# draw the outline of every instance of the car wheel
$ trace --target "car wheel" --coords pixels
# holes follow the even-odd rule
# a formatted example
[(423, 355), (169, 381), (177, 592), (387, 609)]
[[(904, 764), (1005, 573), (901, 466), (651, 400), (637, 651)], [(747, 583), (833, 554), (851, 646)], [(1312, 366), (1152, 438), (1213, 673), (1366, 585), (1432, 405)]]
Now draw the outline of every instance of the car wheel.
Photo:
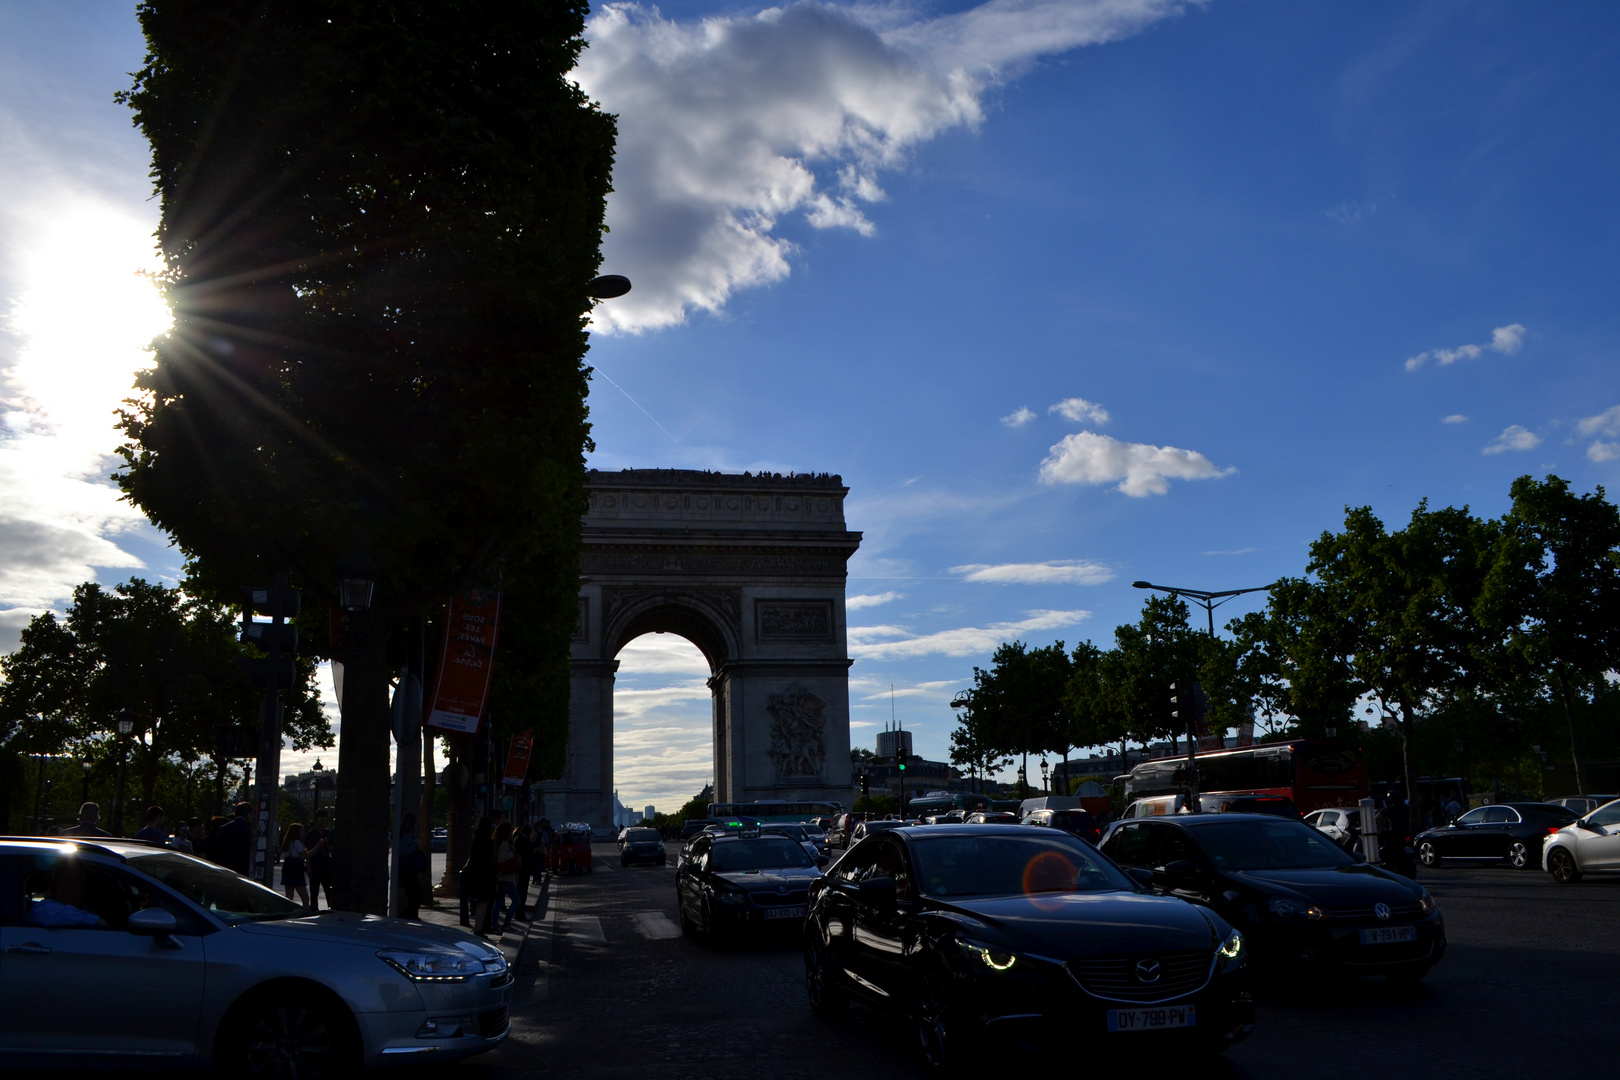
[(355, 1045), (338, 1007), (316, 999), (300, 999), (289, 996), (268, 997), (252, 1004), (237, 1017), (234, 1033), (226, 1038), (222, 1058), (223, 1072), (256, 1080), (314, 1080), (346, 1074), (360, 1067)]
[(805, 950), (805, 975), (807, 995), (813, 1012), (819, 1016), (830, 1018), (842, 1015), (848, 1003), (848, 998), (834, 983), (834, 977), (829, 969), (826, 947), (813, 927), (806, 937)]
[(1510, 846), (1507, 857), (1510, 864), (1517, 869), (1526, 869), (1531, 868), (1532, 858), (1528, 847), (1523, 841), (1513, 841)]
[(1553, 850), (1548, 857), (1548, 864), (1549, 870), (1555, 881), (1561, 884), (1572, 884), (1580, 881), (1582, 874), (1571, 854), (1561, 847)]
[(938, 1074), (948, 1076), (967, 1076), (972, 1070), (976, 1049), (959, 1016), (949, 1001), (950, 974), (937, 959), (926, 962), (918, 984), (915, 1017), (918, 1042), (925, 1062)]
[(1442, 859), (1438, 851), (1431, 841), (1421, 841), (1418, 846), (1417, 853), (1419, 861), (1427, 868), (1434, 868), (1441, 865)]

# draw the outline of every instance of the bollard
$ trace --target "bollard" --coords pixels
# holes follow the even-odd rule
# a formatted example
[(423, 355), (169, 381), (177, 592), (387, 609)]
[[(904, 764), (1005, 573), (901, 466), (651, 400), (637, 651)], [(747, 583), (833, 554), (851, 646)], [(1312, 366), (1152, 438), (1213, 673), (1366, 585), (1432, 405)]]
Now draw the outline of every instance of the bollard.
[(1380, 864), (1376, 802), (1370, 797), (1359, 800), (1362, 853), (1367, 863)]

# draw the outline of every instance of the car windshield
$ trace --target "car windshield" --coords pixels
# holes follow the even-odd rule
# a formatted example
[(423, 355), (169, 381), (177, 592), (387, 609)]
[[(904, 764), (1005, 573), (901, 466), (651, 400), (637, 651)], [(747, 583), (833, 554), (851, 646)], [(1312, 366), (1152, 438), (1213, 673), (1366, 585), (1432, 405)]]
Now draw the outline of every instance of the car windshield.
[(725, 843), (716, 843), (712, 850), (709, 870), (719, 873), (729, 873), (791, 868), (807, 868), (813, 865), (808, 855), (800, 845), (788, 839), (767, 836), (757, 839), (741, 840)]
[(296, 901), (290, 900), (259, 884), (216, 865), (175, 852), (155, 850), (151, 853), (129, 852), (125, 856), (129, 865), (158, 881), (229, 924), (291, 918), (307, 914), (306, 909)]
[(656, 830), (649, 828), (633, 828), (626, 831), (625, 842), (654, 842), (660, 839), (660, 835)]
[(1352, 865), (1354, 859), (1321, 833), (1300, 822), (1251, 820), (1247, 821), (1213, 822), (1190, 827), (1196, 842), (1217, 868), (1227, 871), (1316, 869)]
[(776, 824), (767, 827), (764, 831), (770, 835), (780, 835), (796, 841), (802, 841), (806, 838), (804, 831), (800, 826), (791, 824)]
[(1136, 886), (1122, 872), (1078, 841), (1066, 841), (1043, 831), (1037, 835), (954, 836), (919, 839), (912, 843), (921, 891), (926, 895), (942, 897), (992, 896), (1042, 893), (1130, 891)]
[(824, 830), (818, 824), (808, 823), (802, 826), (804, 832), (811, 838), (822, 837), (826, 835)]

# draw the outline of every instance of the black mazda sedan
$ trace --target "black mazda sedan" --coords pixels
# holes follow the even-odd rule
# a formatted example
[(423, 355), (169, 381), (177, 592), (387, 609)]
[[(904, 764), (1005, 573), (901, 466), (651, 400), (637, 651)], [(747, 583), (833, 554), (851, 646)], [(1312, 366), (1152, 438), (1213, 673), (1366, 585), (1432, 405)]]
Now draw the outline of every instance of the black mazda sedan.
[(922, 1053), (934, 1066), (964, 1068), (992, 1043), (1044, 1046), (1105, 1045), (1136, 1052), (1175, 1050), (1218, 1053), (1253, 1031), (1245, 939), (1218, 915), (1173, 898), (1156, 896), (1085, 843), (1058, 830), (996, 825), (936, 825), (885, 831), (856, 844), (812, 890), (804, 937), (807, 991), (812, 1008), (823, 1016), (837, 1013), (852, 999), (896, 1015), (915, 1028)]
[(1151, 869), (1155, 889), (1213, 910), (1249, 937), (1259, 965), (1385, 975), (1394, 980), (1419, 980), (1442, 958), (1446, 944), (1442, 918), (1427, 890), (1407, 878), (1364, 863), (1303, 822), (1262, 815), (1202, 814), (1118, 822), (1106, 833), (1100, 849), (1123, 866)]
[(1577, 815), (1565, 806), (1545, 803), (1504, 803), (1478, 807), (1461, 815), (1450, 825), (1425, 831), (1416, 837), (1417, 858), (1427, 867), (1436, 867), (1445, 861), (1507, 862), (1517, 869), (1541, 869), (1543, 844), (1546, 838), (1577, 819)]

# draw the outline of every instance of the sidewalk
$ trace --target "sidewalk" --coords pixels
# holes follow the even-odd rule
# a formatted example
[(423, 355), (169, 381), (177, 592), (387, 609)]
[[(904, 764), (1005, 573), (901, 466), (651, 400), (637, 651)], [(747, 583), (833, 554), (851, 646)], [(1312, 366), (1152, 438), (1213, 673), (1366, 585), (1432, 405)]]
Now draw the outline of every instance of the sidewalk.
[[(522, 899), (532, 917), (528, 923), (515, 918), (500, 939), (498, 945), (510, 966), (515, 967), (532, 928), (545, 920), (549, 904), (551, 875), (548, 871), (541, 880), (531, 883), (529, 894)], [(459, 901), (454, 897), (434, 897), (425, 899), (418, 912), (421, 921), (472, 933), (470, 929), (461, 925)]]

